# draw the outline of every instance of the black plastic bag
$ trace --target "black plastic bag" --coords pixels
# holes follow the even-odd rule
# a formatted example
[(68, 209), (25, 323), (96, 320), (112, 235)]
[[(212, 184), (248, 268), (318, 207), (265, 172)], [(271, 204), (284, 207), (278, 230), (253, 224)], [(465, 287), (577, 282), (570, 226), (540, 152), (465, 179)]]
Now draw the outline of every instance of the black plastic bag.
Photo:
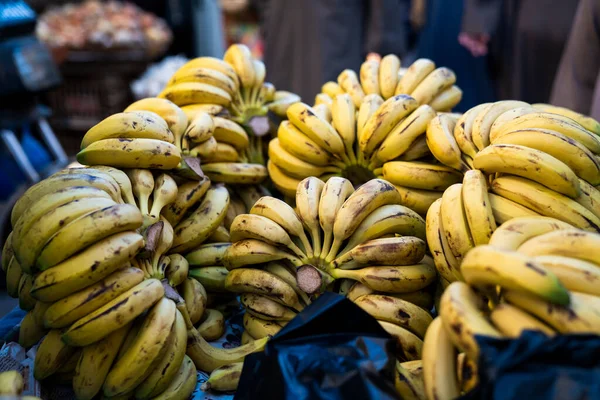
[(480, 336), (476, 338), (481, 348), (479, 363), (479, 385), (471, 392), (462, 397), (461, 400), (483, 399), (488, 400), (576, 400), (600, 400), (600, 335), (558, 335), (554, 337), (547, 337), (541, 333), (527, 330), (520, 338), (515, 340), (497, 339)]
[(238, 400), (253, 399), (291, 399), (295, 400), (312, 399), (398, 399), (394, 386), (395, 343), (375, 319), (341, 295), (326, 292), (291, 321), (275, 336), (268, 343), (264, 352), (246, 356), (240, 382), (234, 398)]

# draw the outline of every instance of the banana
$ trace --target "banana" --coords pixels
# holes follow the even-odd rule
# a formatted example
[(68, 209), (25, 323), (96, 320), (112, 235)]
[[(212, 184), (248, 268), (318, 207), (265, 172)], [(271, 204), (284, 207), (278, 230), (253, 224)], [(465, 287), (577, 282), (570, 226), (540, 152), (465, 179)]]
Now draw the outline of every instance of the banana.
[(327, 173), (341, 173), (340, 167), (328, 166), (319, 167), (297, 157), (284, 149), (277, 137), (269, 142), (268, 148), (268, 152), (270, 160), (288, 175), (297, 178), (303, 178), (309, 176), (320, 176)]
[(288, 260), (294, 265), (299, 266), (303, 265), (302, 261), (287, 252), (265, 242), (257, 240), (243, 240), (232, 244), (225, 253), (223, 260), (223, 264), (230, 270), (250, 265), (260, 264), (273, 261), (282, 260)]
[(416, 265), (369, 267), (364, 268), (357, 270), (348, 270), (336, 269), (332, 271), (332, 276), (337, 279), (344, 278), (359, 281), (376, 291), (382, 292), (397, 293), (413, 292), (425, 288), (434, 281), (436, 277), (436, 273), (435, 268), (431, 265), (422, 263)]
[(266, 271), (256, 269), (244, 268), (240, 268), (230, 271), (225, 280), (225, 288), (230, 291), (237, 293), (250, 293), (268, 296), (279, 303), (297, 310), (301, 310), (302, 308), (299, 303), (297, 294), (291, 286), (278, 276)]
[(73, 389), (77, 398), (84, 400), (91, 400), (99, 393), (113, 363), (131, 327), (129, 324), (110, 334), (103, 339), (93, 344), (84, 347), (73, 377)]
[(549, 255), (545, 256), (534, 256), (534, 260), (556, 275), (559, 280), (564, 287), (571, 291), (600, 296), (600, 292), (596, 283), (600, 276), (600, 271), (597, 265), (589, 262), (574, 258), (562, 256)]
[(542, 151), (518, 145), (502, 144), (493, 144), (480, 151), (473, 159), (473, 167), (487, 174), (502, 173), (515, 175), (535, 181), (557, 192), (576, 199), (581, 192), (578, 177), (565, 163)]
[(281, 330), (281, 326), (274, 322), (260, 319), (247, 312), (243, 315), (243, 324), (244, 328), (251, 336), (259, 339), (267, 337), (273, 337)]
[(437, 111), (447, 111), (451, 110), (461, 101), (463, 92), (459, 87), (454, 85), (446, 89), (441, 92), (431, 100), (430, 104), (433, 109)]
[(529, 293), (555, 304), (567, 305), (569, 301), (569, 292), (565, 289), (556, 276), (542, 265), (535, 262), (532, 258), (517, 252), (498, 249), (490, 245), (478, 246), (467, 254), (461, 265), (461, 272), (466, 282), (475, 287), (484, 288), (488, 286), (500, 286), (506, 289)]
[(455, 170), (445, 166), (436, 165), (420, 162), (392, 161), (394, 162), (388, 162), (383, 165), (383, 178), (395, 185), (404, 186), (419, 189), (442, 191), (446, 189), (451, 185), (462, 181), (462, 175)]
[(306, 163), (312, 164), (313, 166), (322, 167), (329, 165), (333, 162), (331, 155), (292, 124), (288, 121), (282, 121), (278, 128), (277, 135), (280, 146), (291, 155)]
[(460, 396), (460, 390), (457, 378), (457, 354), (450, 334), (442, 321), (441, 317), (434, 319), (426, 333), (423, 345), (423, 356), (422, 365), (424, 386), (428, 399), (450, 400)]
[(19, 294), (19, 288), (21, 280), (23, 275), (23, 271), (20, 265), (15, 256), (13, 256), (10, 261), (6, 271), (6, 284), (7, 292), (12, 298), (17, 298)]
[[(403, 236), (401, 237), (381, 238), (372, 240), (362, 243), (343, 255), (337, 258), (333, 262), (334, 268), (351, 269), (361, 268), (368, 265), (391, 266), (396, 266), (409, 265), (417, 263), (425, 257), (426, 245), (423, 240), (412, 236)], [(435, 275), (432, 267), (430, 274)], [(342, 278), (348, 278), (351, 276), (339, 276)]]
[(173, 226), (176, 226), (186, 214), (206, 193), (210, 187), (211, 183), (207, 177), (199, 181), (188, 181), (178, 186), (177, 196), (174, 201), (163, 208), (161, 212), (162, 216)]
[(434, 98), (448, 88), (450, 88), (456, 81), (456, 77), (453, 71), (444, 67), (436, 69), (427, 75), (414, 89), (410, 94), (419, 104), (430, 104)]
[(558, 114), (564, 116), (573, 120), (582, 126), (589, 131), (598, 135), (600, 135), (600, 123), (592, 118), (563, 107), (554, 106), (549, 104), (537, 103), (539, 104), (532, 104), (533, 107), (549, 113)]
[(216, 228), (222, 223), (225, 216), (225, 212), (229, 204), (229, 194), (226, 188), (222, 186), (213, 186), (207, 192), (197, 209), (190, 214), (187, 218), (174, 227), (174, 238), (172, 247), (170, 253), (186, 253), (187, 251), (196, 247), (209, 237)]
[(482, 245), (488, 243), (492, 234), (496, 229), (496, 224), (489, 198), (487, 185), (485, 176), (478, 170), (470, 170), (465, 173), (463, 181), (462, 192), (462, 200), (464, 209), (464, 213), (468, 222), (469, 229), (475, 245)]
[[(354, 106), (359, 109), (356, 118), (356, 134), (355, 138), (360, 138), (365, 125), (372, 115), (377, 111), (384, 101), (381, 96), (376, 94), (372, 94), (364, 97), (363, 101), (359, 104)], [(349, 137), (345, 140), (349, 143)], [(353, 143), (355, 139), (352, 139), (352, 143)]]
[(312, 247), (305, 233), (301, 221), (295, 211), (286, 203), (280, 200), (270, 196), (265, 196), (258, 199), (249, 211), (252, 214), (258, 215), (269, 219), (282, 227), (288, 234), (299, 237), (304, 248), (305, 253), (310, 257), (312, 254)]
[(185, 82), (197, 82), (211, 85), (226, 91), (233, 96), (238, 89), (238, 83), (221, 71), (205, 67), (196, 67), (192, 68), (186, 67), (188, 68), (181, 68), (173, 74), (166, 86), (170, 86)]
[(130, 322), (135, 318), (151, 307), (164, 296), (164, 290), (162, 284), (157, 279), (149, 279), (140, 283), (112, 300), (76, 322), (63, 334), (62, 339), (64, 342), (74, 346), (85, 346), (94, 343)]
[(124, 201), (129, 204), (135, 205), (135, 199), (133, 194), (132, 185), (130, 180), (126, 173), (119, 169), (108, 166), (102, 166), (98, 165), (87, 169), (93, 169), (99, 171), (104, 172), (112, 177), (117, 183), (120, 189), (121, 195)]
[(377, 319), (395, 324), (410, 331), (419, 337), (423, 338), (428, 327), (432, 320), (431, 316), (423, 309), (406, 301), (386, 295), (368, 294), (355, 299), (355, 303), (365, 311)]
[(199, 113), (203, 112), (207, 113), (211, 115), (217, 115), (222, 111), (223, 107), (222, 105), (212, 104), (190, 104), (190, 105), (179, 107), (186, 114), (188, 121), (188, 123), (192, 121)]
[(4, 242), (2, 250), (0, 253), (1, 261), (1, 265), (2, 271), (6, 271), (9, 264), (14, 255), (13, 244), (13, 235), (14, 231), (11, 231), (6, 238)]
[(185, 131), (188, 124), (188, 117), (177, 105), (165, 99), (155, 98), (146, 98), (135, 102), (128, 106), (123, 112), (138, 111), (148, 111), (156, 113), (158, 115), (166, 122), (169, 129), (173, 134), (174, 138), (174, 143), (178, 148), (181, 143), (181, 139)]
[(0, 373), (0, 395), (3, 397), (7, 397), (18, 396), (18, 398), (22, 398), (20, 396), (24, 388), (24, 381), (21, 372), (14, 370), (6, 371)]
[(106, 118), (88, 130), (81, 142), (81, 149), (83, 150), (93, 143), (107, 139), (116, 138), (114, 139), (125, 138), (132, 139), (137, 138), (152, 139), (167, 142), (171, 144), (175, 144), (175, 138), (164, 119), (156, 113), (149, 110), (133, 111), (114, 114)]
[(421, 215), (426, 215), (429, 208), (437, 199), (441, 198), (444, 192), (409, 188), (400, 186), (395, 186), (401, 197), (400, 204), (411, 209)]
[(552, 255), (571, 257), (591, 262), (598, 265), (600, 264), (600, 258), (595, 250), (600, 242), (600, 235), (575, 229), (565, 229), (550, 232), (531, 238), (518, 247), (518, 251), (529, 256)]
[(190, 123), (185, 132), (185, 137), (189, 139), (192, 143), (202, 143), (208, 140), (213, 137), (215, 130), (215, 123), (213, 118), (216, 118), (205, 112), (198, 112)]
[(121, 168), (138, 168), (171, 169), (175, 168), (181, 161), (181, 157), (180, 150), (172, 144), (167, 142), (154, 139), (140, 138), (133, 139), (125, 138), (118, 139), (106, 139), (94, 142), (81, 151), (77, 155), (77, 161), (86, 165), (109, 165)]
[[(493, 103), (483, 103), (470, 109), (459, 118), (453, 132), (456, 141), (458, 146), (462, 152), (472, 158), (477, 154), (478, 150), (473, 142), (472, 135), (472, 130), (475, 120), (479, 114), (490, 107)], [(505, 114), (514, 110), (514, 109), (506, 112)]]
[(506, 250), (516, 250), (524, 243), (530, 239), (556, 230), (573, 229), (573, 227), (569, 224), (554, 218), (539, 216), (531, 217), (518, 217), (504, 223), (495, 230), (490, 239), (489, 244), (499, 249)]
[(413, 161), (418, 160), (422, 158), (427, 157), (432, 155), (427, 144), (426, 135), (422, 135), (417, 138), (401, 156), (396, 159), (399, 161)]
[(338, 84), (338, 83), (331, 81), (329, 81), (324, 84), (323, 84), (321, 88), (321, 92), (327, 95), (333, 99), (338, 95), (340, 95), (345, 94), (343, 90)]
[(299, 102), (290, 106), (287, 110), (287, 116), (290, 122), (319, 146), (329, 152), (335, 154), (343, 154), (345, 147), (341, 137), (333, 127), (325, 120), (317, 116), (312, 108), (306, 104)]
[(274, 96), (274, 100), (267, 105), (268, 109), (276, 115), (281, 118), (286, 118), (287, 111), (290, 106), (301, 101), (300, 97), (293, 93), (285, 91), (277, 91)]
[(362, 129), (359, 138), (359, 147), (367, 155), (372, 154), (376, 148), (380, 145), (396, 125), (405, 117), (416, 109), (419, 105), (415, 99), (407, 95), (397, 95), (386, 100), (369, 118)]
[[(385, 100), (393, 96), (398, 83), (399, 77), (398, 73), (401, 65), (400, 59), (395, 54), (388, 54), (382, 58), (378, 73), (379, 81), (379, 87), (381, 90), (381, 95)], [(379, 91), (373, 93), (379, 94)], [(362, 80), (362, 73), (361, 75), (361, 82)], [(365, 91), (365, 93), (370, 94)]]
[[(38, 312), (34, 306), (34, 310), (29, 311), (22, 320), (20, 324), (18, 342), (23, 348), (28, 349), (38, 343), (48, 331), (43, 324), (43, 321), (37, 321), (36, 315)], [(40, 307), (41, 302), (37, 302), (35, 306)]]
[(214, 182), (218, 182), (232, 184), (256, 184), (261, 182), (268, 176), (266, 168), (259, 164), (235, 163), (230, 163), (221, 162), (201, 165), (203, 172)]
[[(29, 229), (29, 227), (43, 215), (55, 208), (74, 200), (92, 197), (97, 197), (112, 198), (115, 202), (119, 202), (119, 196), (114, 187), (113, 183), (105, 179), (83, 173), (81, 174), (69, 174), (52, 176), (30, 187), (17, 201), (13, 207), (11, 215), (11, 223), (16, 232), (23, 232)], [(24, 222), (19, 222), (22, 216)], [(15, 238), (19, 234), (15, 233)]]
[(200, 324), (197, 329), (200, 334), (205, 340), (210, 341), (218, 340), (225, 332), (225, 320), (223, 315), (220, 311), (213, 309), (207, 309)]
[(193, 324), (195, 324), (200, 321), (206, 309), (208, 296), (204, 287), (198, 280), (188, 277), (184, 281), (181, 285), (180, 292), (185, 302), (190, 319)]
[(471, 133), (473, 142), (478, 149), (482, 150), (490, 144), (490, 131), (493, 124), (496, 119), (505, 112), (512, 109), (522, 107), (526, 107), (529, 105), (525, 102), (510, 100), (505, 100), (494, 103), (482, 110), (475, 119), (473, 124)]
[[(444, 246), (444, 241), (446, 241), (445, 233), (441, 229), (441, 223), (440, 210), (442, 200), (438, 199), (432, 204), (427, 213), (426, 220), (426, 226), (427, 242), (431, 253), (433, 257), (436, 269), (443, 278), (451, 282), (457, 280), (458, 263), (450, 263), (450, 260), (456, 261), (453, 255), (451, 258), (448, 253), (450, 253), (449, 246)], [(447, 247), (449, 251), (445, 251)]]
[(339, 86), (343, 91), (351, 96), (354, 103), (356, 107), (359, 107), (365, 96), (365, 94), (361, 86), (358, 78), (355, 72), (347, 68), (338, 75), (337, 80)]
[(475, 245), (469, 229), (467, 216), (465, 214), (463, 196), (462, 192), (463, 188), (463, 184), (454, 184), (443, 193), (440, 211), (441, 221), (449, 247), (456, 259), (459, 261), (463, 260), (467, 252)]
[(197, 280), (201, 283), (204, 288), (211, 292), (225, 292), (225, 281), (228, 274), (227, 268), (220, 266), (208, 266), (210, 267), (195, 268), (189, 271), (189, 276)]
[(34, 369), (33, 373), (36, 380), (44, 380), (59, 370), (62, 365), (67, 362), (70, 357), (75, 353), (76, 348), (65, 343), (61, 340), (62, 330), (50, 330), (48, 333), (40, 343), (37, 349), (36, 356), (34, 362)]
[(504, 336), (511, 338), (517, 338), (526, 330), (532, 330), (544, 333), (548, 336), (552, 336), (556, 333), (554, 330), (539, 320), (520, 309), (507, 303), (502, 303), (495, 307), (490, 314), (490, 318), (497, 329), (501, 331)]
[(312, 107), (315, 114), (326, 122), (330, 124), (332, 123), (332, 118), (330, 106), (327, 104), (320, 103)]
[(75, 174), (75, 175), (82, 174), (88, 175), (92, 177), (99, 178), (103, 179), (109, 182), (112, 189), (111, 193), (115, 192), (115, 201), (119, 203), (123, 203), (123, 199), (121, 195), (121, 184), (115, 179), (114, 174), (102, 169), (104, 168), (115, 171), (119, 171), (121, 176), (124, 174), (123, 172), (114, 168), (110, 167), (102, 166), (97, 166), (100, 168), (90, 167), (80, 167), (66, 168), (50, 176), (52, 177), (64, 175), (68, 175)]
[(583, 206), (594, 214), (595, 216), (600, 218), (600, 191), (593, 186), (586, 182), (585, 180), (580, 179), (578, 180), (581, 191), (580, 195), (575, 199), (579, 204)]
[(333, 227), (337, 214), (339, 210), (350, 195), (354, 192), (354, 188), (350, 182), (346, 179), (338, 177), (332, 177), (326, 183), (321, 193), (318, 208), (318, 216), (321, 227), (324, 233), (323, 247), (320, 252), (326, 255), (329, 251), (333, 238)]
[(149, 203), (150, 201), (150, 197), (154, 189), (155, 184), (152, 172), (146, 169), (133, 169), (126, 171), (132, 183), (132, 189), (137, 201), (138, 206), (143, 215), (149, 215), (150, 211)]
[(215, 105), (227, 106), (231, 103), (232, 97), (227, 91), (207, 83), (195, 82), (183, 82), (168, 86), (157, 96), (169, 100), (179, 106), (183, 106), (200, 103), (217, 104)]
[(222, 262), (226, 251), (231, 245), (231, 243), (211, 243), (209, 244), (204, 244), (192, 251), (186, 254), (186, 259), (191, 267), (199, 267), (216, 265), (220, 265)]
[(191, 358), (184, 354), (184, 358), (176, 373), (164, 391), (152, 399), (157, 400), (184, 400), (190, 398), (190, 397), (194, 391), (197, 381), (197, 371)]
[(463, 172), (469, 169), (468, 165), (462, 160), (462, 154), (460, 149), (453, 134), (456, 124), (456, 120), (452, 117), (446, 114), (441, 114), (431, 120), (427, 128), (426, 135), (427, 144), (434, 157), (443, 164)]
[(427, 400), (423, 379), (423, 375), (422, 360), (415, 360), (401, 363), (396, 360), (395, 386), (396, 390), (402, 399), (409, 400)]
[(295, 197), (296, 201), (296, 211), (306, 229), (308, 230), (312, 240), (313, 250), (313, 255), (317, 257), (321, 255), (321, 231), (319, 218), (318, 214), (321, 195), (324, 189), (325, 183), (319, 179), (314, 177), (308, 177), (300, 182), (297, 188)]
[(375, 294), (375, 293), (371, 288), (364, 284), (360, 282), (355, 282), (350, 288), (346, 296), (350, 301), (354, 302), (359, 298), (368, 294)]
[(165, 272), (165, 276), (168, 281), (170, 285), (174, 287), (180, 285), (186, 278), (188, 274), (189, 266), (188, 262), (182, 255), (178, 254), (172, 254), (169, 256), (170, 262)]
[(128, 204), (118, 204), (106, 207), (82, 216), (61, 229), (48, 240), (41, 250), (35, 265), (43, 271), (58, 264), (72, 255), (105, 238), (118, 233), (139, 228), (142, 224), (141, 214), (136, 207)]
[(366, 95), (371, 94), (380, 94), (379, 71), (380, 73), (380, 62), (376, 60), (367, 60), (361, 64), (359, 73), (360, 77), (360, 81), (363, 91)]
[(493, 192), (501, 196), (514, 201), (535, 211), (543, 215), (561, 220), (581, 229), (593, 231), (600, 231), (600, 219), (591, 212), (572, 199), (558, 193), (550, 190), (543, 186), (530, 180), (513, 176), (502, 176), (493, 181), (491, 187)]
[(237, 363), (229, 364), (216, 369), (211, 373), (207, 381), (201, 385), (201, 390), (206, 392), (211, 390), (220, 392), (236, 390), (238, 386), (243, 367), (243, 362), (239, 362)]
[(331, 108), (333, 126), (343, 140), (346, 154), (349, 156), (351, 161), (355, 159), (354, 150), (353, 146), (357, 136), (356, 132), (357, 124), (357, 109), (350, 95), (344, 93), (334, 96)]
[(223, 57), (224, 61), (233, 67), (239, 77), (241, 85), (246, 89), (250, 89), (254, 84), (256, 76), (251, 53), (248, 47), (242, 44), (234, 44), (227, 49)]
[(216, 148), (212, 154), (208, 155), (205, 159), (206, 163), (229, 162), (235, 162), (240, 159), (240, 155), (236, 149), (232, 146), (228, 144), (224, 143), (217, 143)]
[(287, 175), (278, 167), (270, 160), (267, 163), (267, 170), (270, 178), (276, 188), (284, 195), (289, 197), (294, 198), (296, 194), (296, 189), (301, 180), (294, 178)]
[(200, 144), (193, 147), (189, 150), (189, 155), (193, 157), (197, 157), (201, 159), (201, 160), (205, 160), (215, 153), (217, 149), (218, 143), (214, 137), (210, 137), (210, 138)]
[(435, 64), (431, 60), (422, 58), (413, 62), (399, 81), (396, 87), (395, 92), (396, 95), (401, 94), (411, 94), (426, 77), (435, 70)]
[(233, 121), (220, 117), (212, 117), (214, 125), (213, 137), (219, 142), (226, 143), (234, 146), (239, 151), (246, 149), (249, 145), (249, 140), (248, 135), (241, 126)]
[[(439, 314), (443, 323), (444, 330), (449, 336), (452, 343), (462, 351), (464, 351), (470, 359), (478, 360), (479, 352), (479, 347), (475, 339), (475, 335), (486, 335), (492, 337), (502, 337), (502, 335), (485, 317), (480, 310), (483, 309), (484, 303), (482, 299), (464, 282), (457, 281), (450, 284), (441, 296)], [(427, 340), (425, 340), (424, 353), (427, 353)]]
[(294, 318), (297, 314), (293, 311), (270, 298), (269, 297), (250, 293), (243, 293), (239, 298), (247, 313), (249, 312), (255, 316), (264, 320), (288, 321)]
[(158, 219), (163, 208), (177, 199), (178, 189), (177, 185), (174, 179), (165, 173), (162, 173), (155, 179), (154, 186), (152, 207), (149, 215), (153, 218)]
[(141, 235), (131, 232), (123, 232), (109, 237), (89, 247), (80, 253), (53, 267), (41, 273), (35, 278), (31, 292), (33, 297), (41, 301), (53, 302), (78, 291), (102, 279), (121, 267), (137, 254), (144, 244), (144, 239)]
[(29, 311), (33, 309), (35, 305), (36, 301), (30, 294), (30, 290), (33, 284), (33, 277), (28, 274), (22, 274), (18, 287), (19, 306), (22, 310)]
[(541, 216), (537, 213), (513, 201), (492, 193), (489, 193), (489, 198), (495, 220), (498, 226), (499, 226), (514, 218), (526, 217)]
[(395, 187), (385, 180), (378, 179), (374, 179), (367, 182), (355, 191), (343, 204), (338, 213), (333, 226), (334, 241), (326, 259), (329, 263), (335, 258), (341, 246), (343, 241), (350, 237), (363, 220), (372, 212), (381, 206), (391, 204), (400, 204), (402, 203), (400, 194)]
[(324, 93), (318, 93), (315, 97), (314, 107), (321, 104), (331, 105), (333, 100), (330, 96)]
[(229, 64), (223, 60), (219, 58), (209, 57), (199, 57), (190, 60), (181, 67), (180, 67), (179, 71), (188, 70), (188, 69), (205, 68), (223, 73), (231, 79), (238, 84), (239, 82), (239, 78), (234, 68)]
[(592, 153), (586, 147), (574, 140), (558, 132), (545, 129), (532, 128), (513, 131), (505, 134), (494, 140), (494, 144), (509, 144), (520, 145), (539, 150), (548, 154), (563, 162), (569, 167), (581, 178), (593, 185), (600, 184), (600, 170), (598, 161)]
[(264, 267), (264, 271), (268, 272), (280, 278), (289, 285), (293, 288), (296, 293), (305, 304), (310, 304), (310, 300), (307, 294), (299, 288), (295, 272), (295, 267), (293, 271), (281, 262), (274, 261), (269, 263)]
[(536, 317), (552, 327), (562, 334), (579, 333), (600, 334), (600, 301), (598, 297), (587, 294), (572, 292), (570, 294), (570, 304), (566, 306), (554, 305), (535, 296), (519, 292), (507, 291), (502, 294), (506, 301)]
[(160, 353), (168, 338), (175, 320), (176, 309), (174, 301), (163, 298), (151, 308), (134, 340), (121, 357), (117, 359), (107, 376), (103, 388), (104, 394), (108, 396), (121, 395), (131, 391), (144, 381), (152, 371), (155, 361), (160, 362)]
[(433, 296), (429, 288), (425, 288), (417, 291), (405, 293), (395, 293), (391, 294), (391, 296), (407, 301), (420, 307), (426, 310), (431, 310), (434, 305), (434, 301)]

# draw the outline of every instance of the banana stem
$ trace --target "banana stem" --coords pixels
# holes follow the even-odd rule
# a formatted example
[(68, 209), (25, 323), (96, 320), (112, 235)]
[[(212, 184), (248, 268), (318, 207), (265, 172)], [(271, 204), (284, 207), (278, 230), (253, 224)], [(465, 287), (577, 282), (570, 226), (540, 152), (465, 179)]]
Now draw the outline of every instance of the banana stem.
[(322, 249), (321, 254), (325, 254), (327, 255), (331, 247), (332, 241), (332, 231), (329, 229), (324, 231), (324, 236), (323, 245)]
[(353, 149), (352, 146), (347, 146), (346, 149), (346, 154), (347, 154), (350, 161), (350, 164), (355, 164), (357, 163), (357, 159)]
[(377, 168), (376, 167), (373, 171), (373, 174), (377, 176), (377, 177), (382, 176), (382, 174), (383, 168), (381, 167)]
[(320, 235), (320, 231), (319, 227), (314, 227), (316, 228), (311, 229), (311, 235), (313, 242), (313, 255), (318, 258), (321, 254), (321, 246)]
[(342, 243), (339, 239), (335, 238), (334, 239), (333, 244), (330, 250), (325, 259), (327, 263), (331, 263), (335, 258), (338, 251)]

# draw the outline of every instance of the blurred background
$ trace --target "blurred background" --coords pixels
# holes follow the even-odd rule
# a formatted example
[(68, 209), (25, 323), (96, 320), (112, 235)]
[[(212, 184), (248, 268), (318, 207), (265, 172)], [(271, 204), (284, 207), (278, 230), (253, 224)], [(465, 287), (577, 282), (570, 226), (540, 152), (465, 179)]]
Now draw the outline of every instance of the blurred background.
[[(7, 234), (11, 206), (27, 187), (73, 161), (83, 134), (93, 125), (109, 115), (121, 111), (135, 99), (157, 95), (175, 70), (189, 59), (200, 56), (222, 57), (227, 45), (244, 42), (267, 65), (267, 79), (279, 89), (297, 93), (310, 104), (324, 82), (335, 79), (347, 67), (357, 71), (368, 53), (397, 54), (405, 67), (423, 56), (454, 70), (464, 96), (456, 111), (462, 112), (479, 103), (505, 99), (518, 99), (533, 103), (554, 103), (599, 118), (600, 101), (594, 101), (600, 63), (599, 34), (595, 28), (600, 20), (598, 0), (202, 0), (132, 0), (128, 1), (2, 0), (0, 4), (0, 221), (0, 249)], [(16, 300), (0, 295), (0, 316), (16, 305)]]

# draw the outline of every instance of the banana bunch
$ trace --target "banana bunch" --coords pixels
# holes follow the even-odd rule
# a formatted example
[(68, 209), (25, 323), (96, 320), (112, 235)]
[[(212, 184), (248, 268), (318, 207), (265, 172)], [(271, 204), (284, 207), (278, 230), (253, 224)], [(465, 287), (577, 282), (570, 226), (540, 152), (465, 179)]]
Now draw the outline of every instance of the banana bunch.
[[(486, 245), (477, 246), (466, 255), (460, 267), (465, 282), (453, 282), (446, 289), (441, 297), (438, 316), (430, 325), (425, 335), (421, 375), (422, 379), (398, 368), (402, 390), (409, 391), (414, 395), (406, 398), (453, 399), (474, 387), (477, 382), (476, 363), (480, 352), (474, 335), (484, 335), (502, 338), (516, 338), (525, 330), (536, 330), (549, 336), (576, 333), (600, 334), (600, 290), (592, 283), (599, 271), (600, 259), (594, 249), (600, 242), (600, 234), (584, 231), (557, 219), (540, 216), (513, 218), (497, 228)], [(469, 370), (471, 379), (463, 380), (465, 367)]]
[(231, 243), (203, 246), (197, 250), (194, 260), (188, 255), (189, 265), (199, 265), (200, 253), (202, 265), (223, 264), (227, 272), (222, 281), (222, 288), (240, 294), (240, 300), (246, 311), (244, 318), (244, 341), (273, 336), (311, 301), (311, 297), (327, 290), (341, 291), (379, 320), (383, 327), (397, 337), (401, 350), (400, 359), (409, 360), (420, 359), (423, 335), (432, 319), (428, 312), (433, 304), (431, 289), (437, 275), (433, 262), (425, 253), (425, 221), (415, 212), (401, 204), (403, 198), (393, 185), (383, 179), (372, 179), (355, 191), (349, 180), (339, 177), (330, 178), (326, 183), (315, 177), (308, 177), (297, 186), (295, 209), (281, 200), (269, 196), (261, 197), (247, 214), (238, 215), (232, 222), (230, 228)]
[(329, 106), (323, 102), (313, 108), (303, 103), (295, 103), (287, 109), (288, 121), (284, 121), (279, 125), (277, 137), (269, 143), (269, 162), (267, 166), (271, 179), (276, 187), (286, 196), (293, 198), (299, 181), (312, 175), (326, 180), (333, 176), (343, 176), (358, 185), (379, 176), (394, 184), (402, 197), (402, 204), (425, 216), (430, 205), (439, 198), (447, 187), (462, 180), (462, 173), (431, 159), (425, 136), (428, 124), (437, 116), (435, 110), (428, 105), (420, 105), (416, 99), (407, 95), (395, 95), (384, 101), (378, 94), (368, 94), (357, 107), (351, 95), (346, 93), (337, 94)]
[(321, 93), (317, 95), (316, 104), (331, 104), (338, 94), (348, 93), (358, 109), (368, 95), (377, 95), (385, 100), (398, 95), (409, 95), (415, 99), (419, 105), (428, 104), (436, 111), (447, 112), (457, 105), (462, 98), (462, 92), (459, 87), (455, 86), (456, 77), (453, 71), (444, 67), (437, 68), (434, 62), (428, 59), (419, 59), (415, 61), (407, 68), (401, 68), (401, 61), (397, 56), (390, 54), (380, 59), (368, 58), (361, 66), (358, 77), (354, 71), (348, 69), (343, 71), (337, 78), (337, 83), (332, 81), (325, 83), (321, 89)]

